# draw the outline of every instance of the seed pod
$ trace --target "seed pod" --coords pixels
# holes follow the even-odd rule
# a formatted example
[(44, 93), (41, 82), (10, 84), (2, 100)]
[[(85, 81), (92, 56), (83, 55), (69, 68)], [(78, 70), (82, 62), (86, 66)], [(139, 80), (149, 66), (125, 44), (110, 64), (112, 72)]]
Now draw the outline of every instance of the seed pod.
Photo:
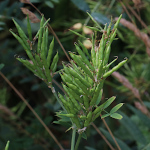
[(47, 30), (43, 29), (43, 36), (42, 41), (41, 50), (40, 54), (42, 61), (45, 60), (46, 60), (46, 54), (45, 56), (46, 52), (46, 31)]
[(71, 93), (73, 97), (81, 103), (83, 103), (83, 100), (78, 94), (74, 93), (76, 92), (71, 89), (68, 89), (70, 93)]
[[(40, 31), (39, 29), (33, 40), (36, 40), (38, 38)], [(43, 24), (42, 28), (44, 28), (50, 19), (50, 18)]]
[(103, 65), (101, 60), (99, 63), (97, 75), (97, 80), (100, 80), (103, 73), (104, 73), (103, 70)]
[(114, 26), (114, 30), (115, 29), (117, 28), (122, 16), (122, 14), (121, 14), (118, 19)]
[(31, 25), (29, 19), (29, 15), (27, 15), (27, 27), (29, 38), (30, 41), (32, 41), (32, 34)]
[(76, 109), (81, 110), (81, 108), (77, 101), (74, 99), (73, 95), (72, 95), (67, 87), (68, 86), (66, 86), (63, 84), (62, 84), (65, 91), (67, 93), (71, 100), (73, 104), (76, 108)]
[(30, 48), (30, 47), (27, 42), (28, 39), (25, 33), (24, 32), (15, 20), (13, 18), (13, 21), (18, 31), (19, 35), (24, 43), (28, 48), (29, 50)]
[(81, 83), (79, 79), (75, 78), (74, 77), (74, 82), (78, 88), (81, 88), (83, 92), (87, 95), (89, 95), (89, 93), (86, 86)]
[(63, 67), (66, 74), (71, 75), (68, 67), (66, 67), (63, 63)]
[(116, 35), (117, 29), (115, 29), (115, 31), (111, 34), (110, 38), (110, 42), (111, 44), (114, 39)]
[(37, 53), (38, 55), (40, 53), (41, 49), (42, 38), (43, 28), (40, 28), (38, 40)]
[(93, 43), (91, 51), (91, 59), (94, 67), (96, 68), (96, 56), (94, 42), (95, 44), (94, 37), (92, 34), (92, 43)]
[(75, 85), (71, 84), (67, 82), (66, 81), (67, 86), (71, 89), (77, 94), (79, 95), (79, 96), (84, 94), (84, 92), (79, 88)]
[(34, 71), (35, 70), (35, 66), (30, 63), (29, 60), (25, 60), (20, 58), (15, 58), (25, 65), (29, 67), (31, 71)]
[(44, 20), (44, 16), (43, 15), (40, 23), (40, 27), (38, 39), (38, 43), (37, 50), (37, 54), (40, 53), (41, 49), (42, 37), (43, 31), (44, 27), (43, 29)]
[(68, 108), (69, 108), (69, 112), (72, 114), (76, 115), (78, 112), (77, 108), (76, 110), (73, 104), (68, 97), (66, 97), (69, 101), (66, 103)]
[(89, 53), (88, 52), (88, 51), (84, 45), (79, 41), (79, 43), (82, 48), (82, 49), (86, 55), (90, 58), (91, 57)]
[(46, 27), (45, 36), (45, 56), (47, 56), (48, 50), (48, 36), (49, 32), (48, 31), (48, 27)]
[(82, 69), (80, 68), (82, 67), (77, 66), (74, 62), (72, 59), (70, 62), (72, 65), (72, 67), (70, 67), (80, 75), (82, 76), (83, 75), (84, 77), (84, 73)]
[(47, 64), (49, 68), (50, 66), (50, 64), (52, 56), (54, 45), (54, 37), (50, 44), (47, 58)]
[(90, 107), (91, 106), (95, 105), (100, 92), (103, 86), (104, 81), (103, 80), (99, 83), (101, 84), (97, 84), (99, 85), (97, 86), (93, 97), (90, 103)]
[(104, 56), (103, 66), (105, 66), (108, 62), (111, 49), (111, 44), (109, 43), (106, 48)]
[(107, 72), (109, 68), (118, 58), (118, 57), (115, 59), (107, 65), (103, 67), (103, 71), (104, 69), (106, 73)]
[(86, 37), (82, 35), (77, 32), (70, 29), (68, 30), (70, 31), (77, 35), (78, 36), (86, 39)]
[(87, 119), (85, 120), (84, 127), (87, 127), (90, 123), (92, 119), (92, 111), (90, 111), (87, 116)]
[(102, 28), (94, 19), (88, 12), (87, 13), (91, 19), (96, 25), (98, 28), (102, 30)]
[(83, 97), (84, 105), (85, 109), (88, 110), (89, 106), (89, 101), (88, 97), (84, 95)]
[(112, 23), (112, 18), (111, 16), (111, 21), (107, 29), (107, 36), (111, 35), (110, 34)]
[(75, 44), (76, 49), (82, 58), (83, 61), (89, 68), (90, 69), (93, 71), (95, 70), (93, 66), (92, 66), (88, 60), (85, 55), (79, 47)]
[(39, 67), (42, 68), (43, 68), (43, 65), (39, 56), (40, 55), (35, 54), (35, 60), (36, 60)]
[(10, 30), (9, 30), (12, 34), (18, 41), (18, 42), (23, 46), (24, 50), (30, 50), (23, 41), (20, 37)]
[(64, 78), (66, 82), (72, 83), (73, 82), (73, 78), (72, 77), (65, 73), (63, 73), (63, 78)]
[(66, 116), (64, 117), (74, 118), (76, 116), (73, 114), (59, 114), (59, 116)]
[(98, 51), (99, 55), (97, 56), (99, 56), (97, 61), (96, 59), (97, 62), (102, 61), (103, 61), (104, 53), (105, 45), (105, 41), (104, 36), (105, 38), (105, 33), (107, 25), (105, 25), (104, 31), (99, 45), (99, 49)]
[(57, 68), (57, 63), (59, 58), (58, 53), (57, 51), (57, 54), (54, 56), (53, 61), (51, 65), (50, 70), (52, 70), (53, 74), (56, 70)]
[(78, 78), (82, 83), (83, 84), (87, 87), (85, 88), (89, 88), (91, 85), (83, 78), (81, 74), (77, 73), (74, 69), (73, 71), (73, 68), (69, 67), (70, 74), (75, 78)]
[(78, 118), (85, 120), (87, 117), (83, 115), (82, 115)]
[(96, 102), (96, 105), (99, 105), (100, 102), (102, 97), (103, 90), (102, 88), (99, 94), (98, 98)]
[(90, 95), (92, 98), (95, 91), (95, 87), (94, 87), (90, 89)]
[(52, 82), (52, 77), (51, 77), (49, 68), (47, 64), (46, 57), (46, 53), (45, 55), (46, 51), (45, 53), (46, 49), (46, 30), (44, 30), (42, 42), (42, 47), (40, 56), (41, 56), (42, 63), (44, 68), (43, 68), (47, 78), (48, 83)]
[(78, 65), (79, 66), (84, 70), (84, 72), (92, 78), (93, 78), (93, 76), (89, 69), (88, 69), (82, 61), (80, 57), (76, 55), (75, 55), (72, 53), (70, 53), (70, 55), (73, 59)]
[(70, 110), (67, 104), (67, 102), (64, 98), (59, 92), (58, 94), (60, 99), (68, 113), (70, 113)]
[(109, 76), (115, 71), (116, 71), (127, 62), (127, 58), (126, 60), (124, 60), (118, 64), (118, 65), (114, 67), (103, 75), (103, 78), (107, 78)]
[(81, 125), (78, 118), (77, 117), (73, 117), (75, 118), (72, 118), (72, 120), (76, 125), (78, 129), (81, 129)]

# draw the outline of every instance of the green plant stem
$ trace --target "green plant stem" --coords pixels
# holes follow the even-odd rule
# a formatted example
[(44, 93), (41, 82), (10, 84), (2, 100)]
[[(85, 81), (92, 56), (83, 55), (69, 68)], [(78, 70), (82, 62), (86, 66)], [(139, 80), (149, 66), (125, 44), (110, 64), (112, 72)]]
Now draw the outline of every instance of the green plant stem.
[(54, 94), (54, 95), (58, 102), (66, 113), (67, 113), (67, 111), (63, 105), (61, 101), (58, 97), (54, 88), (55, 87), (50, 86), (51, 89), (53, 94)]
[(72, 129), (73, 127), (72, 135), (71, 148), (71, 150), (74, 150), (75, 143), (76, 131), (76, 127), (74, 123), (73, 125)]
[(79, 134), (78, 138), (76, 143), (75, 150), (78, 150), (78, 147), (81, 140), (82, 134), (83, 133)]

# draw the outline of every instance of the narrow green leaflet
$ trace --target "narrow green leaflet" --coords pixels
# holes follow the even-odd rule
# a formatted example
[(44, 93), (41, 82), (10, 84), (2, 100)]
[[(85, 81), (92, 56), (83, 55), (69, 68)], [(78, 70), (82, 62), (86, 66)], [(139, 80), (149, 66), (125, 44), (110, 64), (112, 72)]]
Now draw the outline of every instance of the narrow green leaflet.
[(109, 114), (105, 114), (101, 116), (101, 118), (105, 118), (111, 115)]
[(104, 104), (101, 105), (103, 105), (103, 109), (105, 109), (114, 101), (116, 97), (114, 96), (113, 96), (107, 100)]
[(121, 115), (117, 113), (112, 113), (114, 114), (110, 114), (110, 118), (111, 117), (115, 119), (122, 119), (123, 118), (122, 115)]
[(120, 107), (123, 107), (121, 106), (125, 103), (121, 103), (117, 105), (111, 109), (110, 114), (112, 114), (116, 112)]

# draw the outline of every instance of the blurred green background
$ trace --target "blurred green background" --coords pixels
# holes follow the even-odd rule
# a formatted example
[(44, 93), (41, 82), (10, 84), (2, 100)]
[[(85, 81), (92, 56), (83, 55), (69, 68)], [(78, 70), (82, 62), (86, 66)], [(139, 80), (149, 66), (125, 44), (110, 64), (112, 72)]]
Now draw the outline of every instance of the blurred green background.
[[(115, 23), (115, 18), (122, 14), (124, 19), (131, 22), (132, 25), (125, 21), (120, 23), (117, 34), (118, 40), (113, 41), (111, 53), (110, 61), (114, 59), (114, 56), (118, 56), (117, 64), (126, 57), (129, 59), (127, 64), (119, 70), (119, 74), (115, 74), (106, 80), (104, 88), (103, 100), (104, 100), (114, 95), (117, 97), (112, 107), (120, 102), (125, 103), (120, 112), (123, 116), (123, 119), (119, 121), (111, 118), (105, 118), (106, 121), (113, 133), (121, 149), (122, 150), (150, 150), (150, 112), (150, 52), (150, 41), (149, 37), (150, 33), (150, 0), (123, 0), (125, 1), (117, 0), (30, 0), (44, 15), (47, 19), (50, 18), (50, 24), (67, 52), (70, 51), (75, 51), (74, 43), (79, 39), (84, 42), (81, 38), (69, 31), (68, 29), (72, 29), (89, 37), (91, 33), (83, 28), (84, 24), (92, 26), (94, 25), (85, 12), (90, 12), (93, 17), (102, 27), (112, 19)], [(53, 95), (50, 89), (39, 79), (31, 73), (28, 69), (15, 59), (15, 57), (27, 57), (22, 47), (9, 31), (11, 28), (15, 33), (17, 31), (12, 21), (12, 17), (16, 20), (25, 32), (27, 32), (26, 21), (26, 17), (23, 13), (20, 8), (24, 7), (32, 11), (40, 20), (41, 18), (40, 14), (30, 5), (22, 3), (16, 0), (4, 0), (0, 2), (0, 67), (1, 71), (7, 78), (19, 91), (34, 109), (46, 124), (48, 126), (65, 149), (70, 149), (71, 131), (65, 132), (69, 127), (53, 123), (53, 121), (58, 121), (55, 112), (61, 110), (60, 106)], [(3, 150), (8, 140), (10, 140), (10, 145), (9, 150), (55, 150), (59, 149), (54, 141), (32, 113), (13, 90), (0, 75), (0, 150)], [(108, 150), (110, 149), (102, 138), (92, 126), (87, 130), (88, 136), (87, 140), (82, 140), (82, 142), (79, 149), (92, 150)], [(101, 119), (100, 118), (95, 121), (96, 126), (116, 149), (116, 146), (112, 138), (106, 128)], [(62, 69), (62, 61), (66, 63), (69, 61), (55, 38), (54, 52), (58, 51), (60, 57), (57, 70)], [(34, 36), (39, 28), (39, 23), (32, 23), (32, 30)], [(58, 73), (54, 78), (61, 87), (61, 79)], [(54, 86), (57, 92), (62, 92), (55, 82)], [(51, 41), (53, 37), (53, 33), (49, 33), (49, 41)]]

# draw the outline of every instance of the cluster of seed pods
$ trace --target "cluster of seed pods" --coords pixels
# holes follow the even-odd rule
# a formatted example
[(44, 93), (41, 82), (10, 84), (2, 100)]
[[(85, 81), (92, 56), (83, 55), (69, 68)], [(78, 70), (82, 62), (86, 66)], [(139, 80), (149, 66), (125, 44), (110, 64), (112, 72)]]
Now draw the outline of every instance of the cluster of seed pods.
[[(102, 92), (103, 86), (105, 79), (109, 76), (115, 71), (119, 69), (120, 67), (126, 63), (127, 59), (124, 60), (114, 67), (109, 70), (110, 65), (115, 62), (117, 58), (108, 64), (109, 57), (112, 43), (115, 38), (117, 30), (117, 27), (121, 18), (121, 15), (118, 20), (111, 31), (111, 22), (107, 28), (107, 24), (102, 31), (97, 28), (91, 28), (95, 31), (103, 32), (102, 37), (98, 46), (96, 46), (96, 39), (93, 35), (92, 40), (92, 47), (90, 53), (88, 51), (84, 46), (79, 40), (79, 44), (75, 44), (76, 49), (79, 54), (70, 53), (72, 60), (68, 66), (63, 65), (63, 69), (60, 75), (63, 81), (62, 85), (65, 91), (65, 95), (63, 97), (59, 92), (59, 97), (65, 108), (67, 112), (66, 114), (60, 114), (64, 116), (70, 117), (73, 123), (77, 126), (78, 130), (84, 129), (88, 126), (98, 117), (99, 117), (102, 112), (115, 100), (115, 96), (110, 98), (102, 104), (101, 103)], [(114, 113), (123, 105), (120, 103), (109, 113), (106, 114), (102, 117), (111, 116), (115, 116)]]

